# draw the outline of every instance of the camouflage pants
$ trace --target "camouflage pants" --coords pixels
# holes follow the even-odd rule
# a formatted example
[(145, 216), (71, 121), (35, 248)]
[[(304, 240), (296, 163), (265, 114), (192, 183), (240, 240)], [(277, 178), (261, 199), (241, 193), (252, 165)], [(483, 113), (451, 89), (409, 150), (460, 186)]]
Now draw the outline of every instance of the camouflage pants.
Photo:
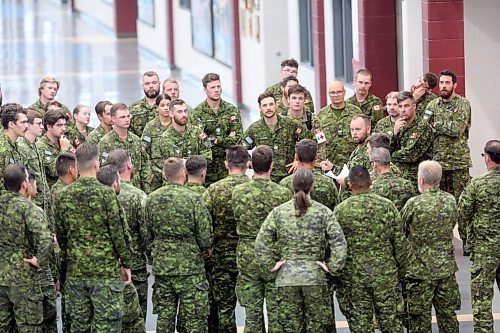
[(43, 296), (43, 318), (42, 329), (43, 333), (57, 333), (57, 315), (56, 302), (57, 294), (55, 288), (54, 290), (54, 285), (48, 285), (46, 286), (42, 286), (41, 289)]
[[(458, 201), (460, 196), (463, 190), (466, 186), (470, 179), (469, 169), (462, 169), (458, 170), (443, 170), (442, 177), (440, 185), (441, 190), (445, 191), (453, 195), (458, 203)], [(459, 233), (462, 240), (464, 246), (467, 246), (467, 240), (466, 225), (461, 221), (459, 221), (458, 226)]]
[(331, 296), (326, 285), (318, 286), (302, 286), (278, 287), (279, 307), (279, 323), (283, 333), (297, 333), (302, 331), (304, 325), (307, 332), (316, 333), (328, 333), (335, 332), (334, 322), (331, 304)]
[(123, 297), (124, 301), (122, 323), (122, 333), (145, 333), (145, 323), (142, 311), (139, 303), (139, 299), (137, 291), (133, 283), (129, 285), (125, 285), (123, 292)]
[(174, 332), (176, 317), (179, 308), (179, 317), (182, 317), (183, 326), (182, 331), (189, 333), (200, 333), (207, 332), (208, 310), (208, 292), (209, 286), (204, 274), (184, 276), (155, 276), (155, 285), (153, 297), (153, 304), (155, 311), (158, 315), (157, 322), (157, 332)]
[(471, 275), (471, 292), (472, 308), (474, 319), (474, 333), (493, 333), (494, 324), (492, 314), (492, 302), (494, 295), (494, 284), (496, 279), (497, 285), (500, 291), (500, 255), (497, 249), (496, 256), (492, 252), (488, 254), (473, 252), (472, 257), (473, 262), (470, 269)]
[(123, 295), (124, 283), (120, 280), (111, 281), (101, 280), (84, 281), (74, 280), (67, 280), (65, 288), (66, 307), (71, 325), (71, 332), (86, 333), (121, 333), (123, 309)]
[(402, 324), (403, 302), (401, 290), (399, 283), (396, 277), (387, 277), (381, 284), (372, 286), (366, 286), (363, 284), (354, 284), (343, 281), (339, 284), (337, 291), (337, 298), (341, 310), (347, 319), (351, 332), (356, 333), (373, 332), (373, 320), (374, 314), (382, 332), (403, 332)]
[[(215, 299), (212, 286), (213, 286), (213, 282), (211, 279), (213, 276), (213, 271), (215, 262), (213, 256), (209, 257), (208, 254), (203, 256), (205, 264), (205, 270), (207, 275), (207, 279), (210, 286), (208, 296), (209, 302), (208, 331), (210, 333), (217, 333), (219, 325), (218, 308)], [(185, 333), (185, 331), (179, 330), (179, 333)]]
[(0, 332), (5, 333), (42, 333), (43, 311), (43, 293), (38, 285), (35, 284), (31, 286), (15, 287), (0, 286)]
[(459, 333), (459, 325), (455, 311), (460, 309), (461, 300), (460, 299), (460, 292), (456, 280), (455, 273), (446, 278), (435, 280), (417, 280), (409, 278), (407, 280), (409, 322), (408, 333), (426, 333), (432, 331), (431, 316), (432, 305), (434, 306), (436, 314), (439, 331), (441, 333)]
[(146, 268), (136, 270), (132, 270), (132, 281), (134, 285), (138, 295), (139, 302), (142, 312), (144, 320), (146, 320), (147, 312), (148, 287), (148, 280), (149, 274)]

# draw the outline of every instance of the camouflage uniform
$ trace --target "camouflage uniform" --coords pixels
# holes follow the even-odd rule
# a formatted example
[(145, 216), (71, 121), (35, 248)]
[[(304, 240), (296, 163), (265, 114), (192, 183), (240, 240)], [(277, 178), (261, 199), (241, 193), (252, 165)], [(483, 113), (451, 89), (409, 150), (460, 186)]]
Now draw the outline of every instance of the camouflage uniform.
[(4, 186), (3, 175), (6, 167), (10, 164), (26, 164), (26, 159), (19, 149), (17, 142), (13, 142), (3, 131), (0, 134), (0, 194), (8, 190)]
[[(349, 169), (357, 165), (366, 167), (369, 171), (370, 167), (370, 164), (368, 152), (367, 141), (366, 141), (361, 144), (358, 144), (355, 149), (351, 154), (347, 162), (347, 166)], [(352, 193), (348, 185), (349, 179), (347, 176), (345, 179), (345, 186), (341, 188), (340, 197), (342, 201), (350, 197)]]
[(417, 105), (416, 112), (418, 116), (423, 116), (429, 102), (437, 98), (437, 97), (434, 93), (430, 92), (426, 92), (420, 99), (416, 101), (416, 107)]
[(85, 142), (88, 136), (94, 129), (93, 127), (87, 126), (86, 127), (86, 136), (77, 129), (76, 124), (71, 124), (73, 125), (67, 126), (67, 130), (65, 134), (68, 139), (75, 149), (77, 147), (81, 144)]
[(338, 302), (341, 310), (348, 320), (350, 330), (354, 333), (373, 331), (373, 316), (374, 312), (382, 332), (402, 332), (402, 324), (403, 300), (398, 275), (402, 275), (404, 271), (406, 252), (406, 244), (402, 229), (402, 224), (399, 212), (391, 201), (372, 193), (361, 193), (353, 195), (338, 205), (334, 210), (334, 214), (341, 226), (347, 241), (348, 254), (345, 266), (341, 272), (337, 295)]
[[(269, 92), (273, 94), (276, 102), (278, 104), (282, 99), (283, 93), (281, 89), (281, 82), (279, 82), (275, 84), (267, 88), (266, 88), (265, 92)], [(305, 105), (310, 112), (314, 113), (314, 105), (312, 96), (309, 91), (310, 90), (306, 90), (306, 95), (305, 97), (308, 102)]]
[(70, 317), (72, 331), (83, 332), (110, 333), (121, 332), (124, 284), (120, 278), (120, 262), (123, 267), (130, 267), (130, 238), (124, 212), (114, 192), (110, 187), (102, 185), (95, 178), (80, 178), (73, 183), (63, 188), (58, 195), (58, 199), (55, 203), (55, 216), (57, 237), (61, 250), (62, 264), (67, 267), (66, 280), (64, 288), (67, 309)]
[(174, 157), (187, 158), (193, 155), (202, 155), (209, 163), (212, 159), (212, 152), (211, 150), (212, 144), (205, 133), (200, 128), (187, 124), (184, 133), (180, 133), (171, 125), (162, 135), (159, 140), (158, 148), (159, 150), (158, 154), (164, 161), (170, 157)]
[(145, 96), (144, 98), (134, 103), (129, 107), (129, 111), (131, 116), (130, 131), (136, 135), (136, 136), (141, 137), (144, 129), (147, 123), (153, 120), (158, 113), (157, 110), (157, 106), (154, 104), (150, 106)]
[(247, 176), (233, 175), (229, 175), (223, 179), (209, 186), (202, 197), (212, 217), (214, 233), (214, 250), (212, 258), (213, 268), (207, 272), (214, 298), (210, 305), (209, 332), (228, 333), (236, 333), (235, 309), (236, 303), (235, 287), (238, 273), (236, 261), (236, 251), (238, 240), (237, 229), (237, 222), (232, 210), (231, 199), (233, 188), (250, 180)]
[(416, 189), (417, 183), (417, 173), (419, 163), (430, 158), (429, 157), (430, 149), (432, 145), (433, 135), (432, 129), (428, 125), (422, 118), (417, 116), (410, 124), (401, 128), (397, 136), (393, 137), (391, 141), (391, 159), (402, 172), (402, 177), (411, 181), (412, 181)]
[(295, 124), (295, 136), (297, 137), (297, 141), (304, 139), (316, 139), (315, 135), (317, 130), (321, 131), (321, 126), (318, 117), (313, 113), (305, 109), (301, 118), (293, 118), (289, 112), (283, 113), (282, 115), (292, 120)]
[(391, 116), (387, 116), (378, 121), (374, 128), (373, 133), (382, 133), (387, 134), (392, 140), (394, 128), (395, 122), (391, 121)]
[(275, 274), (260, 266), (255, 254), (255, 239), (262, 224), (271, 210), (291, 199), (291, 192), (268, 179), (254, 179), (246, 183), (236, 186), (232, 194), (232, 204), (234, 215), (237, 221), (237, 232), (239, 239), (237, 247), (237, 265), (239, 273), (236, 285), (236, 292), (239, 302), (245, 309), (245, 331), (250, 332), (264, 332), (264, 320), (263, 305), (265, 297), (268, 320), (268, 333), (279, 332), (279, 311), (276, 286), (275, 285)]
[(205, 191), (206, 189), (202, 184), (194, 183), (187, 181), (184, 185), (185, 187), (201, 196)]
[(474, 319), (474, 333), (493, 333), (492, 302), (494, 295), (494, 284), (496, 279), (498, 288), (500, 284), (500, 196), (499, 192), (500, 186), (500, 167), (495, 167), (486, 173), (471, 180), (462, 193), (459, 201), (460, 223), (463, 223), (462, 229), (467, 231), (467, 237), (471, 251), (472, 266), (470, 270), (471, 274), (471, 296)]
[[(127, 295), (131, 295), (133, 301), (136, 293), (138, 297), (137, 307), (140, 303), (139, 311), (132, 307), (132, 314), (131, 318), (126, 318), (127, 312), (124, 312), (123, 322), (124, 326), (129, 321), (134, 324), (135, 332), (144, 331), (144, 324), (147, 312), (148, 280), (149, 275), (146, 268), (147, 261), (146, 252), (147, 231), (144, 219), (144, 207), (147, 196), (143, 191), (135, 187), (128, 181), (122, 180), (118, 200), (125, 211), (128, 227), (128, 231), (131, 237), (131, 247), (132, 251), (131, 264), (132, 278), (133, 284), (124, 288), (127, 292), (124, 296), (125, 304), (132, 304), (135, 302), (127, 302)], [(134, 315), (139, 312), (139, 319)], [(143, 320), (139, 320), (142, 316)]]
[(319, 112), (318, 117), (321, 127), (326, 138), (325, 142), (319, 144), (318, 150), (319, 160), (323, 161), (327, 159), (334, 164), (334, 171), (340, 171), (349, 158), (350, 155), (357, 146), (352, 142), (350, 134), (350, 124), (353, 117), (363, 112), (357, 106), (347, 103), (346, 103), (344, 109), (334, 109), (331, 104), (324, 107)]
[(42, 211), (31, 202), (18, 194), (9, 191), (0, 196), (0, 206), (4, 210), (0, 217), (0, 224), (2, 228), (0, 239), (0, 333), (15, 333), (42, 332), (43, 310), (43, 294), (39, 284), (39, 271), (28, 263), (23, 262), (23, 258), (37, 257), (41, 267), (47, 267), (50, 259), (50, 253), (52, 246), (52, 238), (47, 221)]
[(98, 126), (98, 127), (90, 132), (87, 137), (85, 142), (89, 144), (96, 145), (98, 145), (99, 141), (108, 133), (100, 126)]
[[(45, 115), (45, 106), (38, 98), (38, 100), (28, 107), (28, 109), (32, 109), (37, 111), (38, 112), (43, 116)], [(62, 110), (68, 117), (68, 119), (72, 120), (72, 114), (66, 105), (62, 104)]]
[[(189, 123), (193, 124), (203, 129), (203, 130), (213, 144), (212, 149), (212, 161), (208, 163), (206, 182), (210, 184), (224, 178), (227, 173), (224, 164), (226, 148), (236, 144), (241, 140), (243, 132), (240, 111), (237, 107), (223, 100), (220, 101), (219, 109), (215, 110), (211, 109), (206, 100), (196, 107), (189, 115)], [(237, 134), (234, 136), (228, 136), (233, 130)]]
[(454, 258), (453, 229), (458, 217), (456, 203), (453, 196), (438, 189), (430, 189), (430, 190), (409, 200), (404, 207), (401, 213), (404, 225), (404, 230), (409, 243), (409, 250), (406, 274), (406, 284), (408, 296), (409, 326), (409, 332), (431, 332), (431, 311), (433, 305), (435, 309), (439, 332), (452, 333), (459, 333), (459, 325), (455, 311), (460, 309), (460, 291), (454, 274), (458, 269)]
[(58, 143), (54, 144), (50, 141), (46, 135), (43, 135), (40, 139), (36, 141), (36, 146), (41, 154), (43, 161), (43, 165), (47, 183), (49, 187), (55, 184), (58, 179), (56, 168), (56, 159), (59, 154), (63, 152), (66, 152), (74, 154), (77, 151), (70, 145), (67, 151), (62, 151)]
[(399, 177), (392, 172), (388, 172), (377, 176), (372, 184), (370, 192), (374, 193), (391, 200), (398, 210), (401, 211), (401, 210), (409, 199), (417, 194), (415, 190), (415, 186), (409, 180)]
[(150, 191), (151, 175), (151, 167), (140, 138), (129, 131), (127, 135), (126, 141), (122, 141), (114, 130), (109, 132), (100, 140), (98, 145), (101, 156), (100, 155), (101, 164), (104, 164), (110, 152), (115, 149), (122, 148), (128, 151), (135, 170), (134, 176), (132, 180), (132, 184), (147, 193)]
[[(153, 263), (153, 273), (155, 277), (155, 283), (153, 303), (158, 314), (157, 325), (157, 332), (174, 332), (178, 303), (179, 301), (179, 315), (182, 319), (185, 331), (189, 333), (207, 332), (208, 304), (208, 291), (209, 287), (204, 270), (202, 255), (211, 245), (213, 238), (210, 215), (199, 196), (179, 184), (168, 184), (150, 194), (146, 202), (146, 223), (149, 234), (149, 243), (148, 247)], [(167, 201), (169, 209), (164, 209)]]
[[(308, 332), (335, 332), (335, 323), (332, 312), (332, 295), (328, 292), (326, 273), (315, 261), (324, 261), (332, 274), (337, 275), (342, 268), (347, 254), (346, 240), (340, 227), (330, 209), (308, 197), (309, 207), (304, 215), (296, 218), (296, 209), (294, 200), (289, 201), (273, 209), (264, 221), (255, 241), (255, 249), (257, 257), (264, 269), (271, 270), (278, 260), (288, 260), (277, 272), (276, 283), (280, 300), (280, 321), (282, 332), (299, 333), (304, 325)], [(327, 259), (325, 255), (328, 247), (332, 255)]]
[(372, 127), (374, 127), (377, 122), (384, 117), (383, 106), (382, 101), (376, 96), (370, 93), (369, 92), (366, 98), (361, 104), (356, 98), (355, 94), (345, 101), (354, 105), (355, 105), (361, 109), (362, 113), (368, 116), (372, 119)]
[(250, 125), (243, 135), (242, 144), (248, 151), (259, 145), (267, 145), (272, 149), (274, 154), (273, 161), (273, 168), (271, 176), (273, 181), (278, 182), (289, 174), (286, 166), (294, 161), (295, 147), (295, 143), (299, 140), (295, 133), (296, 127), (293, 121), (288, 118), (281, 115), (277, 115), (278, 121), (275, 126), (271, 128), (265, 123), (264, 119), (259, 120)]
[(161, 123), (159, 116), (156, 116), (153, 120), (147, 123), (143, 131), (141, 139), (147, 155), (151, 165), (152, 178), (151, 185), (151, 191), (155, 190), (163, 185), (163, 164), (164, 160), (162, 156), (160, 155), (159, 142), (161, 136), (165, 131), (169, 127), (164, 127)]

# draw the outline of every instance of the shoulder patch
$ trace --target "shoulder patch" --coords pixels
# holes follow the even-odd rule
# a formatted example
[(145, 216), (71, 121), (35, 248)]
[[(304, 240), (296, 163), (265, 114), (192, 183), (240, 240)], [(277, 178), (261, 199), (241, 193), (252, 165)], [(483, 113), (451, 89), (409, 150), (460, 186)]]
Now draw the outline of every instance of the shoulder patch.
[(315, 137), (317, 141), (318, 145), (319, 144), (323, 143), (327, 141), (326, 137), (322, 129), (316, 129), (315, 132)]
[(253, 142), (253, 141), (248, 135), (245, 139), (245, 140), (250, 146)]
[(75, 148), (71, 148), (69, 151), (70, 153), (75, 154), (76, 153), (76, 149)]
[(76, 138), (74, 141), (74, 145), (77, 146), (81, 143), (80, 142), (79, 138)]
[(417, 133), (413, 133), (408, 137), (411, 139), (416, 139), (417, 137)]
[(204, 140), (208, 137), (207, 136), (205, 132), (202, 132), (199, 136), (198, 134), (198, 139), (203, 141)]
[(301, 131), (302, 133), (302, 128), (300, 127), (296, 129), (295, 133), (296, 135), (300, 135)]
[(107, 158), (109, 154), (106, 152), (102, 152), (101, 155), (103, 158)]
[(44, 154), (50, 156), (52, 155), (52, 152), (48, 150), (44, 150)]
[(151, 141), (151, 137), (147, 136), (143, 136), (143, 141), (150, 143)]
[(230, 121), (234, 121), (237, 120), (237, 116), (236, 115), (232, 115), (229, 119)]
[(372, 108), (373, 110), (378, 111), (382, 110), (382, 106), (380, 105), (374, 105)]

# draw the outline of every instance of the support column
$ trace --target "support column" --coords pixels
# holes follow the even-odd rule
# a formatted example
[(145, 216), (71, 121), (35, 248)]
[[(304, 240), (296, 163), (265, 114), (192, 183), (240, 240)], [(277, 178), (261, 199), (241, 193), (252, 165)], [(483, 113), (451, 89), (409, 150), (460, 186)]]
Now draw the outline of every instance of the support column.
[(458, 83), (456, 92), (463, 96), (465, 92), (465, 69), (464, 46), (464, 5), (463, 0), (423, 0), (422, 7), (422, 25), (423, 53), (423, 71), (439, 74), (440, 70), (447, 69), (453, 70), (457, 75)]
[(137, 9), (137, 0), (114, 0), (115, 20), (115, 33), (117, 37), (137, 37), (137, 30), (136, 23), (138, 10)]
[(232, 21), (232, 35), (233, 43), (232, 62), (233, 84), (234, 93), (233, 96), (234, 100), (238, 106), (243, 105), (242, 92), (242, 82), (241, 59), (241, 48), (240, 31), (239, 8), (239, 0), (230, 0), (229, 2)]
[(313, 55), (315, 78), (315, 92), (316, 90), (315, 102), (317, 110), (326, 105), (327, 105), (326, 71), (325, 50), (325, 37), (324, 14), (324, 0), (312, 0), (312, 25), (313, 47)]
[(382, 98), (390, 91), (398, 89), (397, 42), (396, 13), (396, 5), (395, 0), (358, 0), (359, 24), (359, 63), (353, 71), (363, 67), (369, 69), (373, 74), (373, 84), (370, 92)]
[(167, 43), (168, 51), (167, 49), (169, 67), (170, 69), (174, 69), (176, 68), (175, 61), (175, 54), (174, 47), (175, 43), (174, 38), (174, 28), (173, 5), (173, 0), (167, 0)]

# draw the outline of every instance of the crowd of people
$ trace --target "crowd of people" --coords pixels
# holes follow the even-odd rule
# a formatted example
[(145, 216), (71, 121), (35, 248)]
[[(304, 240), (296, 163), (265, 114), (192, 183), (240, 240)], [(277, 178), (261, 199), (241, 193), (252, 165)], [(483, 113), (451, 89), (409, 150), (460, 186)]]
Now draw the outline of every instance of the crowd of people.
[[(63, 332), (144, 332), (148, 303), (148, 263), (155, 278), (152, 312), (157, 314), (157, 332), (236, 332), (235, 308), (237, 301), (245, 308), (245, 332), (265, 332), (264, 311), (268, 316), (267, 332), (335, 332), (334, 295), (353, 332), (372, 332), (376, 326), (383, 332), (431, 332), (431, 310), (434, 306), (440, 332), (459, 332), (456, 310), (461, 308), (452, 232), (457, 223), (465, 256), (471, 256), (471, 295), (475, 333), (493, 332), (492, 303), (495, 279), (500, 284), (500, 140), (488, 140), (482, 154), (488, 172), (471, 180), (468, 139), (472, 112), (468, 100), (456, 93), (457, 77), (452, 70), (423, 74), (408, 91), (390, 91), (383, 102), (370, 92), (373, 76), (368, 69), (357, 70), (353, 83), (355, 94), (346, 100), (344, 83), (335, 80), (327, 86), (331, 103), (316, 111), (310, 92), (297, 80), (298, 62), (289, 58), (281, 63), (280, 81), (257, 97), (261, 117), (244, 131), (239, 108), (221, 98), (220, 76), (210, 72), (201, 79), (206, 99), (194, 108), (180, 98), (179, 82), (170, 77), (162, 83), (156, 71), (146, 71), (141, 79), (145, 97), (131, 105), (100, 100), (94, 107), (100, 124), (96, 129), (89, 127), (91, 109), (79, 104), (72, 111), (55, 99), (61, 83), (51, 76), (41, 79), (38, 100), (27, 108), (13, 102), (1, 105), (0, 164), (0, 200), (4, 213), (0, 215), (0, 332), (57, 332), (56, 296), (61, 295)], [(438, 86), (439, 96), (432, 92)]]

